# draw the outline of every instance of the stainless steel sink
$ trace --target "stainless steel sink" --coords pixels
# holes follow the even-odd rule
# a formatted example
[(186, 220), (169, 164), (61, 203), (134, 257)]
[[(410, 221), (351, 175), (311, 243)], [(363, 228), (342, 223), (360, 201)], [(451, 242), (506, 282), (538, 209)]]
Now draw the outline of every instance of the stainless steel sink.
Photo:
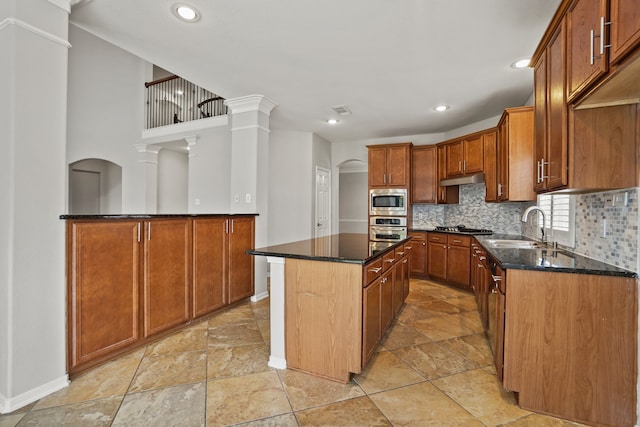
[(537, 249), (545, 246), (541, 243), (533, 241), (523, 240), (494, 239), (487, 239), (485, 242), (493, 248), (516, 249)]

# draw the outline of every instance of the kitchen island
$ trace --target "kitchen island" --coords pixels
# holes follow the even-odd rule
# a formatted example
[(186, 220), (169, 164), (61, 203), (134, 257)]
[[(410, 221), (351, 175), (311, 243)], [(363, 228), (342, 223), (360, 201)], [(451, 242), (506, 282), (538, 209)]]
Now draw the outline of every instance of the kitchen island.
[(361, 372), (407, 296), (409, 288), (409, 238), (396, 243), (371, 243), (367, 234), (345, 233), (247, 251), (248, 254), (266, 256), (270, 266), (271, 339), (269, 366), (279, 369), (291, 368), (341, 382), (349, 382), (351, 374)]

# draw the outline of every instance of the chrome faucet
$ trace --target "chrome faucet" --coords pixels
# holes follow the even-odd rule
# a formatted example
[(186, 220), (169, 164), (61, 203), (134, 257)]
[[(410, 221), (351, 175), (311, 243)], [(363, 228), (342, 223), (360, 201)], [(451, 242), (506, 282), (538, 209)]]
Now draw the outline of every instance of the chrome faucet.
[(546, 223), (546, 217), (544, 212), (540, 207), (536, 206), (531, 206), (524, 211), (522, 215), (521, 221), (526, 223), (527, 222), (529, 213), (533, 211), (539, 211), (542, 216), (543, 222), (543, 226), (541, 230), (542, 238), (542, 242), (545, 243), (547, 242), (546, 233), (545, 235)]

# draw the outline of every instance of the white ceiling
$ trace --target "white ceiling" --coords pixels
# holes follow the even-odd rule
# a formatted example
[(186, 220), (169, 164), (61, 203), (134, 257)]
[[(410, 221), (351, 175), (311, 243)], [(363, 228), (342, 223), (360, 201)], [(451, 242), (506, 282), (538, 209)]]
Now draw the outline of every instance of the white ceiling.
[[(226, 98), (257, 94), (265, 95), (278, 104), (271, 114), (271, 128), (314, 132), (330, 141), (339, 141), (444, 132), (500, 114), (507, 107), (523, 105), (534, 91), (532, 69), (515, 70), (509, 66), (513, 61), (531, 56), (559, 4), (559, 0), (186, 0), (200, 11), (202, 18), (196, 23), (181, 22), (172, 13), (173, 0), (73, 0), (71, 22), (103, 39)], [(353, 111), (349, 116), (338, 116), (330, 107), (345, 104)], [(432, 108), (439, 104), (451, 105), (451, 110), (437, 114)], [(330, 127), (324, 120), (337, 117), (341, 123)]]

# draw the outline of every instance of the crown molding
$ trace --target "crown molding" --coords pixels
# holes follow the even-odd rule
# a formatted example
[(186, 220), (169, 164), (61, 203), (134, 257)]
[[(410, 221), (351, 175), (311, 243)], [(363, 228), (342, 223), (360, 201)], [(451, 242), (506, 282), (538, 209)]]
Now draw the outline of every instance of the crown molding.
[(71, 48), (71, 44), (66, 40), (36, 27), (21, 20), (16, 18), (7, 18), (0, 22), (0, 32), (11, 25), (13, 25), (37, 35), (55, 43), (63, 46), (67, 48)]
[(225, 100), (224, 103), (227, 107), (231, 109), (233, 114), (246, 112), (257, 111), (263, 112), (264, 114), (269, 115), (271, 111), (277, 104), (268, 98), (262, 95), (255, 95), (251, 95)]
[(48, 0), (50, 3), (56, 6), (70, 14), (71, 12), (71, 0)]

